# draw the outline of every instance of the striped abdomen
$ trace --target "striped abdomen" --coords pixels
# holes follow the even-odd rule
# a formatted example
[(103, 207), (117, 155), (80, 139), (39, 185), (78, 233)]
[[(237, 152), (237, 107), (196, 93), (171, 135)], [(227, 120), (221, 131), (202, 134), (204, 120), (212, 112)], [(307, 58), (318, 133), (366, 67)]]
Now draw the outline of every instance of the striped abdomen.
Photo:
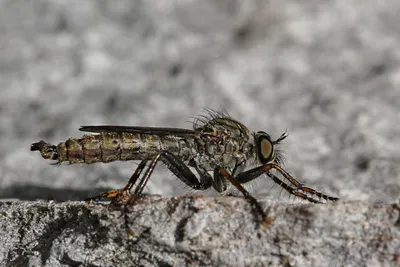
[(72, 164), (77, 163), (84, 163), (107, 162), (119, 160), (139, 160), (148, 158), (159, 153), (163, 149), (168, 149), (169, 152), (180, 154), (180, 139), (178, 142), (177, 137), (160, 138), (156, 135), (124, 133), (103, 132), (95, 135), (85, 135), (81, 138), (71, 138), (55, 146), (43, 141), (31, 145), (31, 150), (39, 150), (43, 158), (57, 160), (59, 163), (64, 162), (68, 162)]

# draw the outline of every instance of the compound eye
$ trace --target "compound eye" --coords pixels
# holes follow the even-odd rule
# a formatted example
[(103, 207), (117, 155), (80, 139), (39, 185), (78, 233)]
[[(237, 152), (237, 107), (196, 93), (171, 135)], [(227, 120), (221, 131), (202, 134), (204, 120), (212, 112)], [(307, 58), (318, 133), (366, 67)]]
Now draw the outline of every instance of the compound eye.
[(259, 135), (257, 139), (257, 154), (260, 161), (263, 164), (267, 163), (272, 160), (274, 153), (273, 145), (271, 140), (268, 135)]

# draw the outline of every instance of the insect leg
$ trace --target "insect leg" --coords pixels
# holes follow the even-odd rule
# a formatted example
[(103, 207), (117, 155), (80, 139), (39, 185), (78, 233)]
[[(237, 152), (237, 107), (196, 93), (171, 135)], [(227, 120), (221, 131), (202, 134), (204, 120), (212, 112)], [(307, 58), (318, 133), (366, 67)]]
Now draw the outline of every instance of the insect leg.
[(122, 190), (125, 191), (130, 191), (138, 179), (145, 166), (147, 162), (147, 160), (142, 160), (138, 166), (128, 182)]
[(225, 191), (226, 191), (227, 187), (226, 180), (222, 176), (218, 176), (213, 178), (204, 168), (200, 167), (198, 167), (196, 162), (194, 160), (189, 163), (189, 166), (194, 167), (198, 174), (199, 174), (201, 183), (205, 183), (205, 184), (209, 185), (211, 182), (213, 187), (217, 192), (221, 193)]
[[(236, 176), (236, 180), (240, 183), (246, 183), (251, 181), (255, 179), (264, 173), (268, 175), (275, 182), (291, 194), (315, 203), (319, 203), (320, 202), (309, 196), (299, 191), (302, 191), (321, 198), (332, 201), (337, 201), (339, 198), (329, 196), (319, 192), (309, 187), (305, 187), (282, 168), (278, 164), (274, 163), (268, 163), (261, 166), (251, 169)], [(295, 188), (291, 187), (270, 172), (270, 171), (273, 168), (280, 172), (291, 184), (295, 186)]]
[(241, 184), (247, 183), (257, 178), (263, 174), (268, 172), (272, 167), (272, 166), (268, 164), (264, 164), (266, 165), (259, 166), (241, 173), (236, 176), (235, 179)]
[(129, 192), (134, 184), (135, 184), (143, 170), (147, 162), (147, 160), (142, 160), (131, 177), (128, 182), (124, 187), (123, 189), (111, 190), (104, 192), (97, 196), (85, 199), (85, 201), (97, 201), (101, 199), (106, 198), (113, 199), (119, 196), (125, 192)]
[(252, 196), (250, 194), (229, 172), (225, 169), (220, 167), (217, 167), (214, 171), (214, 177), (218, 176), (222, 176), (230, 182), (242, 193), (245, 198), (249, 203), (254, 213), (258, 220), (259, 219), (263, 225), (267, 224), (267, 220), (266, 222), (267, 217), (261, 206), (257, 200)]
[[(199, 173), (200, 177), (200, 182), (194, 173), (189, 169), (184, 162), (171, 153), (167, 151), (161, 151), (158, 155), (154, 157), (147, 169), (144, 175), (135, 189), (133, 195), (136, 196), (141, 194), (150, 177), (153, 172), (156, 165), (160, 159), (173, 174), (186, 184), (194, 189), (199, 190), (204, 190), (208, 188), (212, 185), (213, 181), (212, 177), (205, 171), (200, 170), (195, 164), (194, 166)], [(124, 190), (129, 189), (129, 191), (139, 177), (140, 171), (137, 176), (133, 175), (129, 183), (125, 186)], [(143, 160), (138, 168), (142, 166), (141, 170), (143, 170), (145, 163)]]
[[(152, 174), (157, 163), (160, 158), (161, 154), (158, 154), (151, 162), (146, 171), (143, 177), (140, 181), (135, 190), (133, 194), (135, 196), (140, 195), (143, 191), (151, 175)], [(132, 183), (132, 185), (131, 188), (133, 185)]]
[(304, 192), (306, 192), (312, 195), (314, 195), (320, 198), (322, 198), (326, 200), (335, 201), (339, 200), (340, 199), (336, 197), (332, 197), (317, 191), (309, 187), (306, 187), (304, 186), (294, 178), (287, 172), (281, 167), (278, 164), (274, 163), (268, 163), (272, 165), (272, 168), (274, 168), (278, 171), (291, 183), (300, 190)]
[(217, 192), (221, 193), (226, 191), (227, 189), (226, 179), (221, 175), (215, 175), (215, 173), (214, 172), (213, 187)]
[(127, 207), (133, 205), (143, 191), (143, 190), (155, 168), (156, 164), (160, 159), (167, 167), (167, 168), (186, 184), (190, 186), (195, 189), (204, 190), (210, 187), (212, 183), (212, 177), (207, 173), (200, 170), (194, 162), (192, 163), (200, 175), (201, 179), (200, 183), (199, 181), (194, 173), (178, 158), (172, 154), (167, 151), (163, 151), (154, 157), (143, 176), (140, 180), (132, 196), (129, 198), (124, 207), (125, 225), (127, 231), (128, 237), (133, 235), (128, 225), (128, 219), (127, 217), (128, 211)]
[[(161, 154), (159, 154), (153, 158), (151, 162), (143, 176), (140, 180), (138, 184), (133, 193), (126, 202), (124, 206), (124, 222), (128, 237), (129, 238), (134, 235), (134, 232), (129, 228), (128, 221), (128, 206), (130, 206), (134, 205), (136, 200), (139, 198), (143, 191), (150, 177), (153, 172), (156, 165), (159, 159)], [(138, 176), (134, 178), (134, 182), (130, 184), (130, 180), (127, 185), (124, 187), (126, 188), (130, 191), (132, 187), (136, 182), (139, 178), (140, 174)], [(145, 162), (142, 169), (142, 171), (145, 166)], [(142, 160), (141, 165), (143, 162)]]
[(213, 180), (211, 176), (205, 170), (201, 170), (195, 165), (197, 164), (192, 165), (200, 175), (200, 181), (196, 176), (184, 162), (177, 157), (171, 153), (167, 151), (163, 151), (161, 154), (161, 160), (171, 172), (187, 185), (196, 190), (205, 190), (209, 188), (213, 184)]
[(279, 178), (273, 174), (269, 172), (265, 173), (277, 184), (280, 186), (290, 194), (307, 200), (313, 203), (320, 203), (319, 201), (305, 194), (300, 192), (296, 189), (288, 185)]

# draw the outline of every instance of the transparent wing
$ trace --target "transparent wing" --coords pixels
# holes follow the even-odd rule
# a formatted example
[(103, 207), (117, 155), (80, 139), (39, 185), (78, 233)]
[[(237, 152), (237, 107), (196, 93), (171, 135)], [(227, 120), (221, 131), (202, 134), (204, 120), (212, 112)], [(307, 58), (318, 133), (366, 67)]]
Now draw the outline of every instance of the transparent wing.
[(194, 130), (177, 128), (152, 127), (130, 126), (125, 126), (103, 125), (96, 126), (82, 126), (78, 129), (81, 131), (98, 133), (103, 132), (120, 132), (131, 133), (150, 134), (162, 136), (163, 135), (191, 136), (201, 135), (202, 133)]

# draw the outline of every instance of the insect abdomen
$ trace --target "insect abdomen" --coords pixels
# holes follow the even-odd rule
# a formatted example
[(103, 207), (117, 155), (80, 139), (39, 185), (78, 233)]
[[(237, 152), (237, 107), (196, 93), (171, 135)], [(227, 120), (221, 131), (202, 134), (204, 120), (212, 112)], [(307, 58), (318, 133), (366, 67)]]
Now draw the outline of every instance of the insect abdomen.
[[(149, 153), (156, 152), (156, 148), (160, 146), (154, 144), (159, 143), (159, 138), (152, 136), (150, 143), (143, 146), (143, 142), (138, 134), (105, 132), (97, 135), (85, 135), (81, 138), (71, 138), (64, 142), (60, 143), (56, 146), (43, 141), (38, 142), (31, 145), (31, 151), (39, 150), (43, 158), (48, 159), (58, 160), (59, 163), (68, 162), (72, 164), (77, 163), (84, 163), (107, 162), (119, 160), (132, 160), (143, 159), (144, 157), (148, 157)], [(145, 148), (151, 148), (155, 151), (149, 151)], [(150, 138), (148, 135), (146, 140)]]

